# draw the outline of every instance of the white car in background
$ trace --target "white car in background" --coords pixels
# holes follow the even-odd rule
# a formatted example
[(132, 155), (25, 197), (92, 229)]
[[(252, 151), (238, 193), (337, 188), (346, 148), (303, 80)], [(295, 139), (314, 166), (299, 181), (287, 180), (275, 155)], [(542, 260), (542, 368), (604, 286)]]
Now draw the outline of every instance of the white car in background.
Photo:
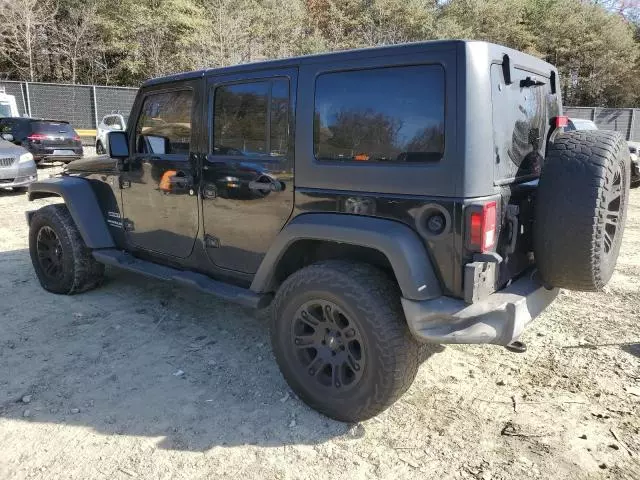
[(108, 153), (108, 145), (107, 136), (110, 131), (124, 131), (127, 125), (128, 115), (124, 115), (117, 113), (112, 113), (104, 116), (97, 129), (96, 136), (96, 154), (104, 154)]
[(17, 106), (15, 96), (6, 94), (5, 87), (0, 87), (0, 117), (19, 117), (20, 115)]
[(566, 128), (565, 126), (565, 131), (584, 130), (598, 130), (598, 128), (594, 122), (590, 120), (577, 118), (568, 118), (568, 122)]

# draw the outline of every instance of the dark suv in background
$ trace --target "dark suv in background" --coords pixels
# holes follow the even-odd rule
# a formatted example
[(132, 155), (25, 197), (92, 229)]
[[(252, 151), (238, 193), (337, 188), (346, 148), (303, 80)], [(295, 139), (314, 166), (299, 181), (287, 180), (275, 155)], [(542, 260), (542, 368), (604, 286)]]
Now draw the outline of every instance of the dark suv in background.
[(83, 157), (83, 146), (79, 135), (67, 121), (29, 118), (15, 118), (0, 118), (0, 133), (3, 139), (10, 141), (27, 149), (33, 156), (36, 163), (43, 161), (61, 161), (66, 163)]

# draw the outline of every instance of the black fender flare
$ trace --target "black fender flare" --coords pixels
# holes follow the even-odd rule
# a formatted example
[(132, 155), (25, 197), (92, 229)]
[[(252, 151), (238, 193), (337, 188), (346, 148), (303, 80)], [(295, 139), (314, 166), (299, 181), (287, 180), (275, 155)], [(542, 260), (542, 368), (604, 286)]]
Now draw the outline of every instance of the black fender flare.
[[(29, 201), (41, 198), (58, 196), (62, 197), (87, 247), (94, 249), (105, 248), (114, 248), (115, 244), (106, 224), (96, 196), (88, 180), (79, 177), (63, 176), (43, 180), (32, 183), (29, 187), (28, 194)], [(30, 224), (32, 212), (27, 217)]]
[(297, 216), (281, 230), (265, 256), (253, 280), (250, 289), (260, 293), (272, 291), (274, 287), (274, 276), (278, 263), (290, 246), (298, 240), (323, 240), (367, 247), (380, 251), (389, 260), (404, 298), (415, 300), (427, 300), (442, 296), (440, 284), (424, 245), (415, 231), (405, 224), (392, 220), (348, 214), (311, 213)]

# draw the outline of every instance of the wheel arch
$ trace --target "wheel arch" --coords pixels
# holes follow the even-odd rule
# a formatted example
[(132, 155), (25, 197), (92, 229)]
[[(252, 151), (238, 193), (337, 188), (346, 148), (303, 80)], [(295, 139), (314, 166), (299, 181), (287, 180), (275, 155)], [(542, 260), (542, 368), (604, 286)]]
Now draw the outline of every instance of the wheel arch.
[(436, 298), (442, 295), (440, 284), (425, 248), (418, 236), (410, 227), (392, 220), (345, 214), (314, 213), (298, 215), (279, 234), (267, 253), (253, 279), (251, 290), (261, 293), (274, 291), (287, 276), (300, 268), (316, 261), (331, 258), (346, 258), (364, 261), (390, 271), (401, 289), (403, 297), (415, 300), (424, 300)]
[[(106, 224), (96, 196), (88, 181), (77, 177), (64, 176), (42, 180), (33, 183), (29, 186), (28, 195), (29, 201), (51, 197), (62, 197), (87, 247), (94, 249), (103, 248), (114, 248), (115, 244)], [(27, 212), (27, 222), (30, 224), (34, 212)]]

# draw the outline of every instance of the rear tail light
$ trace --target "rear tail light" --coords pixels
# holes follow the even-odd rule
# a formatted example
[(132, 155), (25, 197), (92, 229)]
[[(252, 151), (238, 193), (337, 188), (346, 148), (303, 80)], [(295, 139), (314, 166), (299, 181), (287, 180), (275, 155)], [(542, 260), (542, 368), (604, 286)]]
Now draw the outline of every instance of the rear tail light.
[(73, 140), (76, 141), (81, 141), (81, 137), (80, 136), (76, 134), (75, 136), (74, 134)]
[(558, 128), (563, 128), (567, 126), (568, 124), (568, 117), (566, 116), (556, 116), (555, 119), (555, 127)]
[(481, 205), (475, 205), (467, 207), (467, 245), (470, 250), (484, 253), (489, 251), (495, 246), (497, 238), (497, 204), (494, 200)]
[(38, 141), (47, 139), (47, 136), (43, 134), (39, 134), (35, 133), (28, 136), (28, 140), (34, 141)]

